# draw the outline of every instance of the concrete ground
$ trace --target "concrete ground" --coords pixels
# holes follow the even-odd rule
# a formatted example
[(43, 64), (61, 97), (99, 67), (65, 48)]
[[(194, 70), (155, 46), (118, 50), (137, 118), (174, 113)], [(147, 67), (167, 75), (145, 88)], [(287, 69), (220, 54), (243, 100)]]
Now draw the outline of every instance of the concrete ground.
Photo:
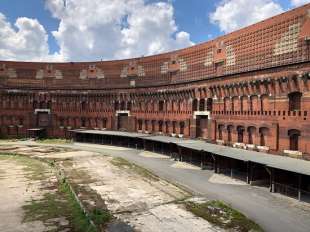
[[(45, 146), (39, 147), (31, 147), (24, 145), (0, 146), (0, 151), (13, 152), (17, 154), (22, 154), (29, 157), (53, 160), (66, 174), (70, 183), (77, 189), (77, 193), (81, 201), (86, 205), (92, 207), (98, 207), (98, 199), (92, 198), (93, 194), (100, 197), (101, 201), (118, 220), (110, 225), (107, 230), (111, 232), (128, 231), (155, 232), (160, 231), (183, 232), (191, 231), (195, 232), (203, 231), (207, 232), (224, 231), (186, 210), (184, 204), (176, 203), (185, 199), (190, 200), (191, 194), (166, 181), (161, 179), (144, 169), (131, 164), (124, 160), (115, 158), (95, 152), (79, 150), (71, 151), (62, 151), (55, 148)], [(31, 188), (35, 190), (26, 193), (29, 185), (28, 181), (19, 181), (19, 178), (25, 178), (25, 173), (20, 172), (20, 167), (13, 161), (11, 156), (0, 156), (0, 159), (4, 157), (9, 157), (9, 160), (0, 163), (2, 167), (1, 172), (8, 172), (4, 177), (3, 185), (6, 191), (0, 191), (0, 200), (5, 200), (7, 207), (3, 208), (3, 218), (9, 218), (9, 225), (6, 220), (0, 222), (0, 231), (32, 231), (36, 232), (43, 231), (47, 231), (55, 228), (46, 228), (45, 223), (39, 220), (28, 224), (23, 221), (23, 206), (37, 194), (42, 196), (41, 180)], [(153, 153), (141, 153), (141, 157), (150, 157), (162, 159), (166, 157)], [(119, 223), (120, 221), (128, 225), (127, 230), (120, 230)], [(11, 189), (13, 183), (15, 189)], [(14, 179), (17, 174), (18, 178)]]
[[(57, 180), (54, 174), (47, 165), (41, 164), (41, 162), (33, 160), (33, 162), (21, 157), (7, 156), (2, 155), (0, 158), (0, 184), (1, 188), (0, 193), (0, 232), (27, 232), (56, 231), (70, 231), (66, 228), (69, 224), (67, 218), (61, 216), (48, 218), (46, 221), (33, 219), (31, 213), (32, 201), (38, 202), (45, 198), (45, 194), (52, 194), (56, 191), (54, 186)], [(60, 222), (63, 225), (59, 225)]]
[[(176, 165), (175, 161), (162, 157), (151, 157), (156, 155), (149, 155), (141, 154), (142, 151), (131, 149), (120, 148), (89, 144), (84, 144), (74, 143), (76, 144), (61, 145), (69, 148), (73, 148), (102, 153), (107, 153), (112, 156), (124, 158), (148, 169), (162, 178), (174, 183), (179, 184), (191, 190), (196, 193), (209, 198), (222, 200), (244, 213), (251, 219), (258, 223), (261, 227), (267, 231), (284, 232), (282, 231), (309, 232), (310, 224), (310, 209), (309, 205), (277, 194), (271, 194), (268, 189), (245, 185), (234, 180), (230, 180), (225, 177), (215, 176), (212, 171), (189, 168), (187, 164), (182, 169), (182, 165)], [(31, 142), (22, 142), (25, 144), (34, 144)]]

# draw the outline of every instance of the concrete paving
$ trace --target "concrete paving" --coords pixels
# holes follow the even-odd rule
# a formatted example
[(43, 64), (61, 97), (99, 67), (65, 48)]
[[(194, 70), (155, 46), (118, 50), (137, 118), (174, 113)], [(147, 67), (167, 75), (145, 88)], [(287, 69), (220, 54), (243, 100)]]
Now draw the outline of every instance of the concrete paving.
[(132, 149), (125, 150), (124, 148), (117, 149), (114, 147), (103, 146), (90, 144), (83, 144), (77, 143), (68, 145), (58, 145), (79, 149), (105, 153), (112, 156), (121, 157), (133, 162), (150, 170), (162, 178), (185, 187), (196, 193), (209, 198), (222, 200), (239, 210), (256, 222), (266, 231), (277, 232), (310, 232), (310, 207), (308, 204), (299, 202), (297, 200), (285, 197), (278, 194), (271, 194), (268, 189), (250, 186), (249, 185), (221, 184), (207, 181), (214, 175), (213, 171), (203, 170), (199, 170), (184, 168), (173, 168), (175, 161), (163, 158), (163, 159), (151, 157), (147, 157), (139, 155), (140, 151)]

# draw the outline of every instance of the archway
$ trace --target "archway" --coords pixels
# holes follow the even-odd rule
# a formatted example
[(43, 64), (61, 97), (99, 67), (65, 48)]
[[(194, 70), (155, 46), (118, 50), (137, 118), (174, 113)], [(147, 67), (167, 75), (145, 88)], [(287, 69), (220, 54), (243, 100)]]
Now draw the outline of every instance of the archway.
[(254, 144), (254, 139), (256, 131), (256, 128), (252, 126), (250, 127), (248, 127), (248, 144)]
[(204, 111), (205, 109), (205, 99), (200, 99), (199, 104), (199, 111)]
[(196, 99), (195, 98), (192, 102), (192, 111), (197, 111), (198, 107), (198, 100)]
[(266, 146), (267, 142), (267, 137), (269, 133), (269, 128), (264, 127), (260, 127), (262, 128), (259, 128), (260, 140), (260, 146)]
[(293, 129), (292, 129), (288, 131), (289, 140), (290, 144), (289, 143), (290, 147), (290, 150), (297, 151), (298, 151), (299, 147), (299, 138), (300, 134), (301, 134), (299, 130)]
[(233, 125), (228, 125), (227, 128), (227, 140), (229, 143), (232, 142), (232, 137)]
[(243, 143), (244, 141), (244, 127), (242, 126), (238, 126), (237, 128), (238, 138), (237, 136), (238, 142), (239, 143)]
[(301, 110), (301, 101), (302, 93), (298, 92), (293, 92), (289, 94), (288, 93), (289, 103), (289, 111), (297, 111)]
[(212, 111), (213, 105), (213, 99), (212, 98), (208, 98), (207, 101), (207, 111)]
[(224, 125), (218, 125), (218, 138), (219, 140), (223, 140), (223, 135)]

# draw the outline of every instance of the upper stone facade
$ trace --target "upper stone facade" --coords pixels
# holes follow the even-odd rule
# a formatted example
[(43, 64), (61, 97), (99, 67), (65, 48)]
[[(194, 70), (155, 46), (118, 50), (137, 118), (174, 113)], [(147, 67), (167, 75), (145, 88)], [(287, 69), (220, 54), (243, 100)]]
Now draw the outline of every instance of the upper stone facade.
[(96, 88), (100, 89), (111, 88), (144, 87), (158, 85), (165, 85), (186, 82), (260, 70), (309, 61), (310, 27), (310, 3), (304, 6), (279, 15), (199, 45), (168, 53), (153, 56), (124, 60), (96, 62), (46, 63), (12, 62), (0, 61), (0, 76), (2, 85), (9, 87), (22, 86), (60, 88)]

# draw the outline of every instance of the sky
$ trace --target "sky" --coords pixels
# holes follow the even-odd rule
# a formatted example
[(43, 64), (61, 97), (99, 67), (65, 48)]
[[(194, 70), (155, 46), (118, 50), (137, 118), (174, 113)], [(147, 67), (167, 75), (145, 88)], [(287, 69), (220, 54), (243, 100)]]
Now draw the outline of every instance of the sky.
[(151, 55), (186, 47), (209, 40), (283, 12), (310, 2), (310, 0), (0, 0), (0, 60), (41, 61), (59, 62), (70, 61), (86, 61), (120, 59)]

